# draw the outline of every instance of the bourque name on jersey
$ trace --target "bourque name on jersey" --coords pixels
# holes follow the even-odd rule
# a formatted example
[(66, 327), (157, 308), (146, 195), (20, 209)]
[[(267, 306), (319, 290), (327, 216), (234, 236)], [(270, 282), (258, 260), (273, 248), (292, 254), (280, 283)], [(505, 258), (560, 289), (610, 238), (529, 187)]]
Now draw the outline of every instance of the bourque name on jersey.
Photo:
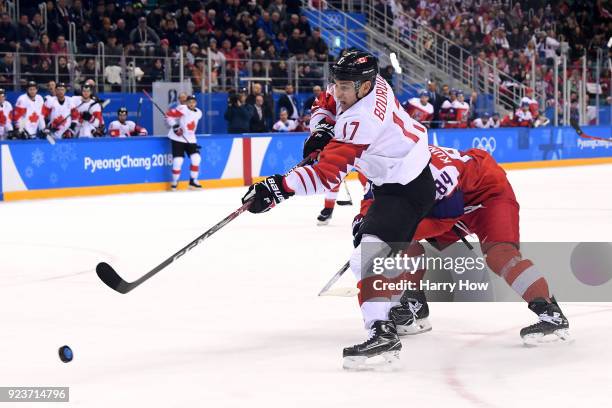
[(379, 118), (383, 122), (385, 117), (387, 106), (387, 92), (386, 81), (381, 77), (377, 75), (376, 81), (375, 94), (376, 92), (374, 115)]

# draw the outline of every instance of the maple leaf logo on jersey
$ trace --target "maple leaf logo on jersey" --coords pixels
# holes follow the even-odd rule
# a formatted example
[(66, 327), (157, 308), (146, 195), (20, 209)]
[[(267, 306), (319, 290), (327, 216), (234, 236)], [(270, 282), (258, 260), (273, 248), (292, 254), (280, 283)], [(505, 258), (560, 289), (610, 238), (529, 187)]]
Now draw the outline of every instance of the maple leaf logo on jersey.
[(195, 121), (192, 121), (188, 123), (186, 127), (187, 127), (188, 130), (193, 131), (194, 131), (195, 127)]
[(39, 119), (39, 117), (37, 113), (35, 112), (33, 112), (28, 118), (31, 123), (37, 123)]

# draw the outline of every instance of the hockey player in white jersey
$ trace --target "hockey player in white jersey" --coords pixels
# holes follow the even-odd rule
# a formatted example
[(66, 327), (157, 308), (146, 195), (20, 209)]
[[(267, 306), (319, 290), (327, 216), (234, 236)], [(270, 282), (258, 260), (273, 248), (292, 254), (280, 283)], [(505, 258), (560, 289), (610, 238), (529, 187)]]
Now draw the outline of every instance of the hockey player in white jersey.
[(18, 138), (27, 139), (32, 139), (37, 137), (38, 131), (42, 131), (45, 127), (45, 125), (42, 111), (44, 102), (42, 97), (38, 93), (38, 89), (37, 85), (33, 80), (27, 83), (26, 93), (19, 96), (16, 102), (13, 114), (14, 127), (17, 132)]
[(467, 128), (470, 114), (470, 106), (465, 100), (464, 95), (462, 91), (457, 91), (457, 99), (452, 102), (452, 106), (455, 112), (456, 128)]
[(4, 88), (0, 88), (0, 140), (4, 140), (9, 138), (13, 136), (12, 113), (13, 109), (11, 103), (6, 100), (6, 96)]
[[(407, 246), (420, 222), (433, 206), (435, 195), (435, 184), (428, 164), (431, 157), (427, 145), (427, 129), (414, 121), (400, 105), (388, 83), (378, 74), (377, 58), (367, 52), (352, 50), (341, 57), (331, 68), (334, 84), (328, 92), (330, 98), (336, 101), (336, 115), (328, 119), (335, 121), (333, 138), (318, 135), (317, 128), (323, 122), (319, 117), (311, 129), (313, 134), (306, 143), (306, 155), (322, 148), (317, 163), (294, 169), (285, 176), (275, 175), (251, 186), (243, 198), (243, 203), (250, 202), (249, 211), (255, 213), (264, 212), (292, 196), (322, 193), (336, 187), (353, 167), (372, 181), (376, 201), (366, 215), (355, 242), (357, 246), (350, 259), (350, 267), (360, 285), (374, 274), (373, 266), (377, 259), (382, 260)], [(360, 296), (359, 302), (366, 328), (370, 333), (366, 342), (343, 349), (344, 367), (348, 369), (360, 369), (370, 357), (382, 356), (389, 364), (399, 359), (401, 344), (394, 324), (389, 317), (390, 308), (399, 305), (399, 300), (379, 292), (376, 297), (367, 298)]]
[(122, 107), (117, 110), (118, 119), (110, 123), (108, 130), (110, 136), (113, 137), (147, 136), (147, 131), (145, 128), (138, 125), (134, 121), (127, 120), (128, 116), (128, 111), (126, 107)]
[(101, 106), (99, 102), (92, 98), (92, 89), (90, 85), (83, 85), (81, 91), (81, 95), (72, 98), (78, 112), (79, 118), (78, 118), (76, 131), (77, 137), (85, 137), (89, 138), (94, 137), (94, 134), (100, 125), (103, 123)]
[(48, 96), (43, 107), (43, 115), (47, 121), (48, 125), (43, 132), (46, 135), (51, 135), (54, 139), (73, 138), (75, 134), (77, 124), (77, 120), (79, 116), (74, 104), (74, 99), (65, 95), (66, 89), (66, 85), (61, 82), (56, 85), (54, 92), (56, 96)]
[(421, 90), (419, 93), (419, 98), (414, 97), (410, 99), (405, 103), (404, 107), (411, 117), (417, 121), (429, 127), (430, 122), (433, 120), (434, 112), (434, 108), (432, 104), (428, 102), (429, 100), (429, 93), (425, 90)]
[(187, 97), (186, 105), (179, 105), (172, 109), (166, 112), (166, 121), (171, 128), (167, 136), (171, 139), (173, 157), (171, 190), (175, 191), (177, 188), (185, 153), (189, 156), (191, 162), (190, 169), (190, 176), (189, 189), (198, 190), (202, 188), (198, 180), (199, 170), (201, 159), (199, 148), (197, 144), (196, 133), (199, 121), (202, 117), (202, 111), (196, 106), (197, 102), (195, 96), (191, 95)]

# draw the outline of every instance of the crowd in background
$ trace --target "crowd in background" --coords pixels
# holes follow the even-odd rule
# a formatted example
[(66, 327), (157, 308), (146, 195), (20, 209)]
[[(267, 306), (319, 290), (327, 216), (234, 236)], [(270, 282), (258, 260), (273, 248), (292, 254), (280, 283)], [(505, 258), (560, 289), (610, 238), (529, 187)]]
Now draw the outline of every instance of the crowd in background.
[[(177, 69), (171, 69), (173, 77), (169, 77), (167, 61), (176, 66), (181, 49), (185, 62), (184, 71), (196, 89), (233, 84), (234, 78), (246, 75), (271, 78), (273, 87), (282, 88), (287, 84), (290, 76), (297, 73), (301, 86), (322, 85), (324, 63), (330, 59), (329, 50), (318, 29), (312, 28), (301, 10), (301, 0), (248, 0), (166, 1), (147, 8), (143, 2), (72, 0), (47, 1), (47, 24), (45, 29), (39, 7), (40, 1), (20, 1), (21, 15), (17, 24), (11, 22), (4, 0), (0, 0), (0, 85), (5, 87), (13, 82), (13, 61), (16, 51), (20, 53), (20, 71), (23, 84), (29, 79), (44, 83), (56, 75), (54, 56), (59, 54), (59, 80), (67, 82), (72, 69), (80, 83), (95, 76), (98, 42), (104, 43), (105, 62), (106, 68), (104, 74), (106, 85), (120, 83), (120, 64), (122, 57), (135, 58), (138, 66), (128, 66), (141, 85), (146, 86), (157, 80), (176, 80)], [(72, 63), (67, 41), (71, 22), (76, 25), (76, 62)], [(203, 84), (205, 65), (209, 57), (212, 63), (213, 84)], [(228, 84), (221, 84), (224, 77)]]

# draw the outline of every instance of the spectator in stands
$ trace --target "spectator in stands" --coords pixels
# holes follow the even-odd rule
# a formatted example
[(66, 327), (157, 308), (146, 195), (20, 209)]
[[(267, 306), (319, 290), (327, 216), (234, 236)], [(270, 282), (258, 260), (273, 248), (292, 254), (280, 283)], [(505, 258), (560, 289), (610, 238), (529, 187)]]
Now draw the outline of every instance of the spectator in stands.
[(328, 59), (329, 49), (323, 38), (322, 39), (320, 28), (315, 28), (312, 32), (312, 37), (307, 40), (306, 45), (306, 49), (310, 49), (310, 48), (314, 49), (318, 59), (321, 61), (327, 61)]
[(312, 87), (313, 93), (313, 94), (304, 101), (303, 108), (302, 107), (303, 112), (309, 111), (311, 110), (315, 100), (321, 95), (322, 90), (321, 86), (317, 85), (316, 85)]
[(272, 82), (272, 88), (282, 88), (286, 86), (288, 82), (288, 72), (286, 62), (283, 60), (272, 64), (271, 74)]
[(14, 66), (14, 55), (10, 52), (5, 52), (4, 56), (0, 62), (0, 87), (4, 88), (8, 85), (12, 84), (13, 80)]
[(254, 101), (252, 113), (250, 124), (250, 132), (255, 133), (262, 133), (270, 131), (268, 119), (266, 116), (266, 109), (264, 105), (264, 99), (263, 95), (259, 94), (254, 97)]
[(148, 54), (153, 52), (154, 46), (158, 46), (160, 42), (160, 38), (152, 28), (148, 27), (147, 23), (147, 19), (144, 17), (140, 17), (138, 20), (138, 26), (131, 31), (130, 36), (130, 42), (135, 45), (140, 52), (144, 55)]
[(98, 39), (91, 29), (91, 24), (89, 21), (85, 21), (78, 35), (76, 40), (78, 53), (81, 54), (90, 55), (97, 54)]
[(280, 97), (278, 101), (278, 107), (279, 111), (283, 109), (287, 112), (289, 119), (295, 120), (299, 119), (300, 115), (298, 107), (300, 106), (294, 94), (294, 89), (293, 85), (289, 84), (285, 88), (285, 94)]
[(124, 19), (123, 18), (118, 20), (117, 19), (116, 27), (114, 31), (115, 35), (116, 35), (118, 44), (120, 44), (125, 47), (128, 43), (130, 39), (130, 36), (126, 28), (126, 23)]
[(277, 13), (279, 14), (280, 21), (284, 21), (286, 18), (286, 6), (284, 0), (274, 0), (274, 2), (269, 6), (267, 11), (272, 14)]
[(263, 30), (267, 37), (272, 38), (276, 35), (270, 16), (270, 14), (268, 11), (264, 11), (261, 15), (257, 21), (255, 25), (259, 30), (259, 28)]
[[(432, 105), (433, 109), (433, 121), (437, 121), (440, 120), (439, 117), (440, 108), (444, 100), (443, 95), (439, 94), (437, 88), (437, 84), (435, 80), (432, 79), (427, 82), (428, 102)], [(434, 122), (432, 127), (438, 127), (436, 122)]]
[(115, 66), (120, 66), (120, 59), (123, 54), (124, 50), (122, 45), (117, 44), (117, 38), (114, 32), (111, 32), (108, 37), (105, 47), (106, 65)]
[(273, 42), (276, 49), (276, 52), (278, 56), (282, 58), (286, 58), (289, 56), (290, 52), (288, 48), (287, 36), (282, 32), (280, 32), (277, 36), (275, 40)]
[(252, 107), (245, 104), (246, 96), (243, 92), (237, 93), (230, 92), (227, 109), (224, 115), (225, 120), (228, 122), (228, 133), (234, 134), (239, 133), (248, 133), (250, 129), (251, 118), (253, 114)]
[(16, 27), (14, 26), (8, 13), (2, 13), (0, 16), (0, 52), (13, 52), (17, 50), (17, 44), (18, 40)]
[(27, 14), (22, 14), (19, 19), (19, 22), (17, 26), (17, 38), (22, 52), (33, 52), (38, 45), (38, 38), (36, 37), (36, 33), (29, 23), (29, 18)]
[(46, 33), (43, 33), (40, 39), (38, 46), (35, 51), (39, 55), (36, 55), (34, 59), (35, 63), (39, 63), (42, 59), (46, 59), (52, 61), (55, 56), (52, 49), (52, 44), (49, 37)]
[(273, 125), (273, 130), (280, 132), (289, 132), (294, 131), (297, 127), (297, 121), (295, 120), (289, 119), (289, 116), (287, 110), (283, 108), (281, 108), (279, 116), (279, 120)]
[(70, 73), (68, 65), (68, 61), (66, 56), (63, 55), (58, 57), (58, 82), (70, 83)]
[(150, 85), (154, 82), (159, 81), (165, 81), (165, 68), (163, 64), (161, 59), (157, 58), (154, 61), (152, 65), (146, 72), (146, 74), (142, 83)]
[(57, 55), (62, 55), (67, 56), (68, 54), (68, 45), (66, 40), (64, 36), (63, 35), (59, 35), (56, 40), (56, 42), (52, 43), (51, 48), (54, 54)]
[(305, 53), (305, 47), (304, 42), (299, 29), (295, 28), (292, 33), (290, 38), (287, 42), (287, 47), (290, 55), (295, 57), (302, 58)]
[(51, 81), (55, 76), (55, 72), (51, 69), (49, 61), (47, 59), (43, 59), (38, 66), (34, 69), (32, 80), (38, 83), (45, 83)]

